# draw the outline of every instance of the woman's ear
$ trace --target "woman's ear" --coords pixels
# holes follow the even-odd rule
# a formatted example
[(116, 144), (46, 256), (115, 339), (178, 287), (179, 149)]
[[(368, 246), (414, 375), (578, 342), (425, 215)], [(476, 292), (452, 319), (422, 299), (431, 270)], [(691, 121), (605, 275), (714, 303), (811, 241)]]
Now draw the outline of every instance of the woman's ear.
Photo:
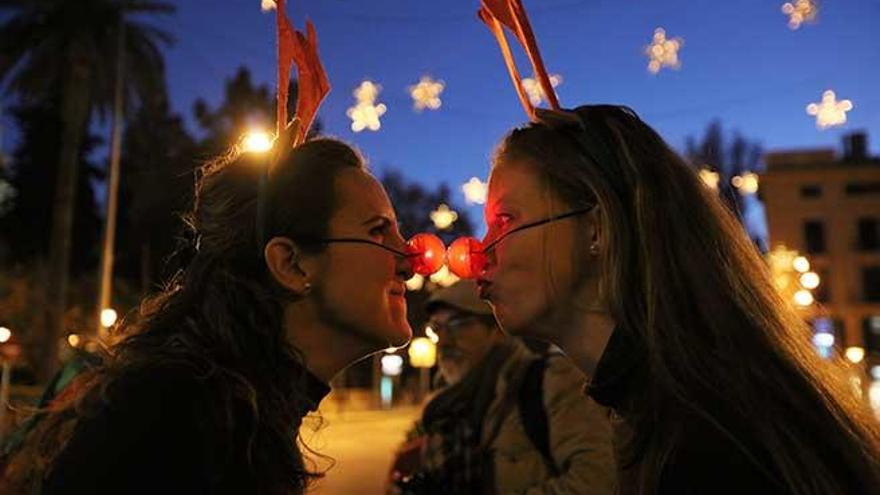
[(264, 259), (270, 274), (277, 283), (286, 289), (300, 296), (305, 296), (311, 291), (312, 285), (310, 274), (304, 267), (301, 259), (302, 251), (292, 240), (284, 237), (273, 237), (266, 245), (264, 249)]
[(598, 256), (603, 248), (604, 238), (601, 228), (601, 217), (598, 204), (587, 213), (586, 216), (588, 238), (589, 254), (592, 256)]

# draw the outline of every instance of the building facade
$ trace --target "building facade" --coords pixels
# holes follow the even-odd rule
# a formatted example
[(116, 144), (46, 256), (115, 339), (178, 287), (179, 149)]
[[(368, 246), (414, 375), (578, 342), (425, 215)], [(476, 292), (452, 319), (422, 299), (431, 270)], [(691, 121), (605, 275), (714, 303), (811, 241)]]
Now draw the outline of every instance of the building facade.
[(866, 370), (880, 381), (880, 159), (868, 155), (867, 134), (856, 133), (845, 136), (842, 153), (832, 149), (808, 150), (770, 153), (766, 155), (766, 171), (761, 178), (761, 194), (766, 210), (771, 247), (782, 244), (805, 255), (821, 278), (821, 284), (815, 291), (816, 303), (808, 312), (816, 331), (833, 332), (835, 350), (842, 352), (851, 347), (864, 349)]

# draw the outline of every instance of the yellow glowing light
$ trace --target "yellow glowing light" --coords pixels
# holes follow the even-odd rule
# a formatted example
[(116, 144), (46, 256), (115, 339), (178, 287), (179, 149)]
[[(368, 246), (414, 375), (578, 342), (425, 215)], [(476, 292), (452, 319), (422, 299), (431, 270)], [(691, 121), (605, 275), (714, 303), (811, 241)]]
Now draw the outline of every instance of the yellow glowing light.
[(796, 292), (794, 296), (794, 300), (797, 305), (801, 307), (805, 307), (809, 306), (814, 303), (814, 298), (812, 294), (809, 290), (803, 289)]
[[(540, 104), (548, 98), (539, 82), (534, 78), (524, 78), (522, 81), (522, 85), (531, 103), (536, 106)], [(553, 74), (549, 76), (549, 78), (552, 88), (555, 88), (563, 82), (562, 76), (558, 74)]]
[(72, 347), (78, 347), (81, 342), (81, 339), (79, 335), (75, 334), (72, 334), (68, 335), (67, 340), (68, 344)]
[(803, 22), (815, 22), (818, 12), (818, 2), (814, 0), (796, 0), (793, 2), (788, 2), (782, 5), (782, 12), (789, 16), (789, 21), (788, 25), (790, 29), (795, 30), (799, 28)]
[(432, 327), (429, 326), (425, 328), (425, 333), (429, 340), (435, 344), (439, 343), (439, 335), (434, 331)]
[(112, 327), (116, 322), (118, 317), (117, 313), (114, 309), (108, 308), (101, 311), (100, 317), (101, 323), (103, 327), (108, 328)]
[(648, 69), (652, 74), (656, 74), (664, 67), (668, 67), (674, 69), (679, 69), (681, 65), (678, 52), (685, 42), (681, 37), (671, 38), (666, 38), (666, 31), (662, 28), (657, 28), (654, 33), (652, 43), (645, 47), (645, 53), (649, 59)]
[(366, 129), (373, 131), (378, 131), (381, 127), (380, 117), (386, 113), (387, 107), (381, 103), (376, 103), (381, 86), (365, 79), (353, 92), (357, 102), (354, 106), (349, 108), (347, 112), (347, 116), (352, 119), (351, 129), (355, 132), (360, 132)]
[(755, 194), (758, 190), (759, 186), (759, 179), (758, 175), (752, 172), (747, 172), (740, 176), (736, 176), (732, 179), (732, 183), (736, 189), (737, 188), (741, 195)]
[(246, 133), (242, 139), (242, 151), (250, 153), (260, 153), (268, 151), (272, 148), (272, 138), (268, 133), (258, 130), (253, 130)]
[(430, 280), (434, 283), (442, 287), (449, 287), (453, 285), (459, 281), (459, 277), (458, 277), (450, 271), (445, 264), (440, 270), (434, 274), (430, 276)]
[(717, 190), (720, 179), (720, 175), (716, 172), (712, 171), (708, 169), (700, 169), (699, 174), (700, 178), (706, 186), (713, 190)]
[(274, 0), (261, 0), (261, 9), (264, 13), (265, 12), (276, 9), (276, 4)]
[(807, 272), (802, 274), (800, 278), (800, 285), (806, 289), (812, 290), (817, 288), (820, 283), (820, 279), (819, 275), (814, 272)]
[(792, 267), (797, 271), (801, 273), (807, 273), (810, 269), (810, 264), (806, 257), (802, 256), (798, 256), (793, 259), (792, 263)]
[(423, 337), (417, 337), (412, 340), (409, 346), (408, 353), (410, 359), (410, 363), (413, 367), (420, 368), (432, 368), (436, 363), (436, 345), (430, 339)]
[(418, 291), (422, 289), (424, 285), (425, 280), (424, 276), (419, 274), (415, 274), (415, 275), (404, 283), (409, 291)]
[(414, 110), (421, 111), (425, 109), (436, 110), (440, 108), (442, 104), (440, 96), (445, 87), (444, 81), (436, 81), (428, 76), (423, 76), (417, 84), (409, 87), (408, 89), (414, 102)]
[(847, 359), (853, 363), (860, 363), (864, 359), (865, 353), (865, 349), (857, 346), (853, 346), (846, 349), (846, 355)]
[(12, 335), (12, 333), (10, 329), (6, 327), (0, 327), (0, 344), (4, 343), (9, 341)]
[(854, 108), (852, 101), (846, 99), (837, 101), (835, 92), (831, 90), (826, 90), (822, 96), (822, 101), (818, 103), (811, 103), (805, 108), (808, 114), (816, 117), (816, 126), (821, 130), (845, 124), (847, 120), (846, 113)]
[(488, 184), (473, 176), (469, 181), (462, 186), (462, 190), (464, 193), (467, 204), (485, 204), (488, 192)]
[(445, 204), (440, 204), (437, 209), (431, 212), (430, 217), (436, 228), (443, 230), (450, 228), (454, 222), (458, 219), (458, 213), (452, 210)]

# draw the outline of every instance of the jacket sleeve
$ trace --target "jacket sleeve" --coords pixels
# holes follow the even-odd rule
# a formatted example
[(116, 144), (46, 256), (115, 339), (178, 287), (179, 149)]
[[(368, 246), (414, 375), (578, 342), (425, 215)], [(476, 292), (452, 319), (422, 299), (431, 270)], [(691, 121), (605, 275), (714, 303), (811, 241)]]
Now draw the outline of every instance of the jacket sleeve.
[(567, 358), (555, 357), (549, 360), (544, 377), (544, 405), (547, 412), (551, 453), (560, 472), (559, 476), (547, 480), (526, 490), (525, 495), (598, 495), (613, 494), (616, 486), (616, 471), (612, 442), (612, 430), (607, 410), (585, 395), (583, 391), (585, 377)]

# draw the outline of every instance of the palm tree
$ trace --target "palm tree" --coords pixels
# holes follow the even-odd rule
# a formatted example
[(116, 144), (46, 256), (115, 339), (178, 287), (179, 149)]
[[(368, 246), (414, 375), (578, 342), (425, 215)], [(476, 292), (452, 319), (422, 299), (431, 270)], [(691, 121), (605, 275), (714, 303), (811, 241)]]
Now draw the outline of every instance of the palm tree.
[(103, 119), (112, 101), (120, 27), (125, 33), (124, 75), (126, 99), (129, 105), (165, 92), (164, 61), (158, 45), (172, 43), (172, 37), (164, 31), (135, 19), (140, 14), (173, 14), (174, 7), (163, 2), (140, 0), (0, 0), (0, 12), (6, 20), (0, 27), (0, 80), (7, 92), (25, 101), (45, 100), (60, 92), (60, 111), (63, 125), (56, 192), (53, 205), (49, 267), (46, 283), (46, 306), (44, 310), (44, 335), (38, 344), (42, 349), (38, 370), (41, 377), (47, 377), (56, 362), (58, 338), (62, 335), (71, 247), (71, 230), (76, 189), (78, 151), (93, 112)]

